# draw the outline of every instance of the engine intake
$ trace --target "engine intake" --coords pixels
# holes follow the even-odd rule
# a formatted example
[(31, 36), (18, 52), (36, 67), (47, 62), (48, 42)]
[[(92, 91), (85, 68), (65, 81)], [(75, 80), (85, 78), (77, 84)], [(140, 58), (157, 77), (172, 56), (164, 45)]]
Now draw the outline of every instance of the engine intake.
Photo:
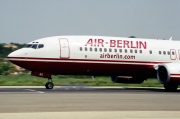
[(157, 78), (159, 82), (163, 84), (170, 83), (176, 83), (180, 84), (180, 63), (170, 63), (168, 64), (161, 65), (158, 67), (157, 74)]

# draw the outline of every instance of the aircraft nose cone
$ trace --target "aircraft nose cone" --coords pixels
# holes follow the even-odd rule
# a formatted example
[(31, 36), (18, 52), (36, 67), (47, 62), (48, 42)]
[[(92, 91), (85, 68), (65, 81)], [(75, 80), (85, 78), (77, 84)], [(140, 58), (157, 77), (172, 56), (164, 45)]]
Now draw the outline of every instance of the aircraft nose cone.
[(12, 52), (6, 57), (8, 58), (12, 57), (14, 53)]
[(9, 58), (16, 56), (15, 53), (16, 55), (15, 51), (13, 52), (12, 52), (6, 57)]
[(7, 57), (8, 58), (16, 57), (20, 57), (22, 55), (22, 51), (20, 49), (18, 50), (17, 50), (9, 54)]

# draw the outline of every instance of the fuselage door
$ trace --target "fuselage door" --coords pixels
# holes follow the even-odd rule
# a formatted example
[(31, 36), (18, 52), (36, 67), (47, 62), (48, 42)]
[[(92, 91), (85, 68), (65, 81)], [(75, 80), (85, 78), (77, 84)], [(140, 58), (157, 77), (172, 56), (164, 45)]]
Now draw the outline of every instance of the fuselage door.
[(60, 47), (60, 58), (69, 58), (70, 56), (70, 52), (68, 39), (62, 38), (59, 39)]
[(170, 52), (170, 59), (172, 60), (176, 60), (177, 56), (176, 51), (175, 49), (171, 49)]

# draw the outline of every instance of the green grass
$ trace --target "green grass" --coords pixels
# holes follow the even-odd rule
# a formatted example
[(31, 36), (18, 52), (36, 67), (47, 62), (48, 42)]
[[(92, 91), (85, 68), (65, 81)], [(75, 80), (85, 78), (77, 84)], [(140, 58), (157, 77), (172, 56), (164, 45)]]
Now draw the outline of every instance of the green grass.
[[(120, 84), (111, 82), (110, 78), (109, 77), (105, 77), (101, 76), (102, 77), (96, 77), (94, 81), (90, 76), (65, 76), (59, 75), (61, 76), (53, 76), (53, 83), (56, 85), (70, 85), (77, 86), (81, 85), (86, 86), (132, 86), (149, 87), (162, 87), (162, 83), (161, 85), (157, 80), (158, 79), (149, 79), (141, 84)], [(6, 76), (0, 75), (0, 86), (44, 86), (44, 85), (47, 81), (47, 79), (24, 74), (20, 75), (14, 76)]]

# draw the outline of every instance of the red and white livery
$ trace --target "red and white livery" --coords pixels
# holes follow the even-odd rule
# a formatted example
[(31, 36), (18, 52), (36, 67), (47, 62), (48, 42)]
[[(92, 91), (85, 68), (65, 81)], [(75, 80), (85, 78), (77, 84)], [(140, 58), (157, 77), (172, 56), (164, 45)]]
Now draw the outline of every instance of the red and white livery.
[(48, 78), (48, 82), (45, 85), (47, 89), (52, 89), (54, 85), (53, 84), (51, 79), (51, 75), (55, 75), (59, 74), (64, 75), (92, 75), (90, 76), (103, 75), (110, 76), (110, 78), (113, 82), (120, 83), (141, 83), (145, 80), (149, 78), (153, 78), (157, 77), (158, 81), (163, 84), (166, 90), (171, 91), (175, 91), (180, 83), (180, 41), (164, 40), (133, 38), (112, 37), (98, 36), (54, 36), (35, 40), (29, 43), (23, 48), (15, 51), (8, 55), (8, 60), (15, 64), (28, 70), (32, 71), (32, 75)]

